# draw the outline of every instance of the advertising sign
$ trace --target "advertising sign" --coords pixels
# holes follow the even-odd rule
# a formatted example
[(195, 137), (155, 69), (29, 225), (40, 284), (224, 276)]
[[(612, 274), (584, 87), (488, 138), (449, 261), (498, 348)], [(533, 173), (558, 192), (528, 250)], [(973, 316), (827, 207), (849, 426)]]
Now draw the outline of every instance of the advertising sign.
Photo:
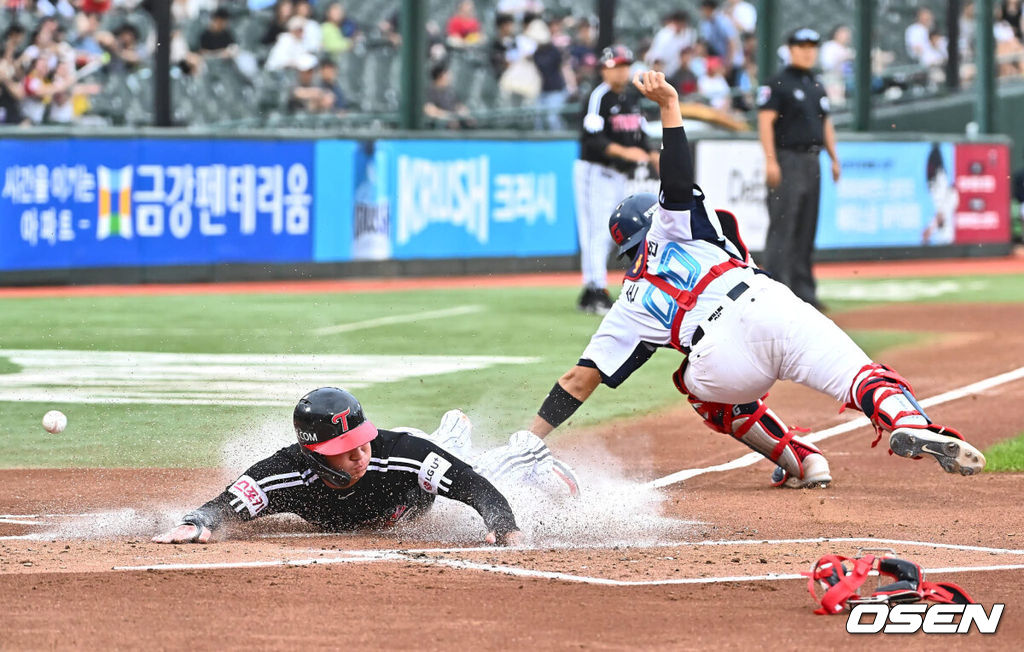
[(224, 262), (296, 262), (311, 260), (313, 201), (315, 183), (312, 142), (165, 140), (27, 140), (5, 139), (0, 142), (0, 270), (111, 266), (172, 265)]
[(456, 141), (410, 141), (378, 140), (374, 160), (378, 184), (385, 194), (376, 196), (378, 202), (388, 201), (392, 256), (399, 259), (516, 256), (573, 254), (578, 250), (571, 184), (571, 168), (578, 151), (576, 142)]
[(697, 183), (705, 193), (712, 207), (728, 210), (736, 215), (745, 242), (752, 251), (763, 251), (768, 225), (768, 217), (764, 171), (764, 157), (760, 144), (756, 141), (701, 140), (696, 145), (695, 163)]

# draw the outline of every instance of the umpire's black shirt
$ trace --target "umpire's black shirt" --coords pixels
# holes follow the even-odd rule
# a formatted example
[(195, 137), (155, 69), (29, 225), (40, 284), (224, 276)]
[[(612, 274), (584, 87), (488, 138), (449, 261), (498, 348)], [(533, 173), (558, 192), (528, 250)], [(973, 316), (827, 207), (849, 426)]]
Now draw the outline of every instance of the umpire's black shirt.
[(225, 521), (247, 521), (267, 514), (292, 513), (325, 530), (343, 530), (361, 527), (385, 527), (407, 517), (421, 515), (431, 507), (437, 494), (468, 504), (481, 514), (487, 528), (501, 535), (518, 529), (508, 502), (496, 488), (467, 464), (430, 441), (404, 433), (379, 430), (376, 438), (371, 441), (371, 457), (365, 474), (349, 489), (334, 489), (325, 485), (295, 444), (284, 448), (252, 466), (218, 496), (184, 517), (183, 521), (214, 529)]
[(829, 101), (821, 82), (811, 70), (788, 66), (771, 78), (758, 91), (758, 110), (774, 110), (779, 114), (773, 125), (775, 146), (780, 149), (800, 151), (812, 151), (821, 148), (824, 142), (824, 122), (829, 113)]

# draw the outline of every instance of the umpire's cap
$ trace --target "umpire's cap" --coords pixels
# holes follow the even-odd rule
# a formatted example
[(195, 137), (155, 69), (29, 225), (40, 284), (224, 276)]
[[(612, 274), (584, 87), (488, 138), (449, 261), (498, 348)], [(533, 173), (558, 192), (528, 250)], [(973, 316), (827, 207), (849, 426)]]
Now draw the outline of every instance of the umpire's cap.
[(614, 45), (606, 48), (602, 51), (600, 62), (602, 67), (607, 68), (613, 68), (622, 65), (631, 65), (634, 61), (634, 57), (632, 51), (624, 45)]
[(805, 27), (794, 30), (789, 36), (786, 43), (791, 46), (801, 44), (811, 44), (816, 46), (820, 44), (821, 40), (820, 34), (816, 31)]
[(637, 193), (628, 197), (616, 206), (609, 220), (609, 230), (613, 239), (617, 246), (617, 255), (621, 256), (642, 242), (646, 237), (652, 223), (652, 219), (658, 205), (658, 199), (653, 193)]
[(324, 387), (312, 391), (301, 398), (295, 408), (293, 415), (293, 421), (298, 442), (307, 450), (323, 455), (337, 455), (350, 451), (371, 441), (377, 436), (378, 430), (365, 416), (362, 406), (354, 396), (345, 390), (331, 387)]

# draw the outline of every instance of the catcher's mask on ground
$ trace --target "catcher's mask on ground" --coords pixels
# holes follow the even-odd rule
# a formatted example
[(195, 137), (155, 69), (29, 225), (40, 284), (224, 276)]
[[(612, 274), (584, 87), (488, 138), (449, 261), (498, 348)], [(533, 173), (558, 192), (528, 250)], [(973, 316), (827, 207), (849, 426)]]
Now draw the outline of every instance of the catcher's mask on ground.
[(374, 439), (378, 433), (377, 429), (365, 416), (362, 406), (354, 396), (342, 389), (326, 387), (314, 390), (300, 399), (294, 410), (293, 421), (300, 450), (310, 462), (321, 478), (333, 485), (344, 487), (352, 481), (352, 477), (348, 472), (337, 469), (327, 463), (323, 456), (339, 456), (364, 446)]
[(609, 231), (617, 247), (616, 254), (622, 256), (644, 241), (652, 223), (652, 219), (658, 205), (658, 198), (653, 193), (637, 193), (626, 198), (616, 206), (609, 220)]

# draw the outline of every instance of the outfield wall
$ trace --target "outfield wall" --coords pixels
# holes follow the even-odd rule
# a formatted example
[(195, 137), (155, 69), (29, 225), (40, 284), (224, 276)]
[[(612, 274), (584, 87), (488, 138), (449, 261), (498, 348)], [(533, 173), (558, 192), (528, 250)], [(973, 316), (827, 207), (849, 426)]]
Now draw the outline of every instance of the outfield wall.
[[(309, 134), (292, 138), (222, 138), (185, 133), (174, 137), (81, 138), (66, 136), (0, 139), (0, 283), (121, 282), (362, 275), (450, 274), (573, 268), (578, 250), (571, 179), (578, 148), (575, 141), (495, 138), (476, 140), (394, 138), (370, 140), (314, 139)], [(844, 175), (839, 185), (823, 183), (818, 247), (835, 258), (1003, 253), (1010, 244), (1007, 143), (841, 142)], [(764, 207), (763, 158), (755, 141), (710, 139), (695, 143), (698, 181), (716, 202), (740, 214), (751, 249), (761, 249), (767, 217)], [(829, 177), (827, 159), (823, 156), (823, 177)]]

